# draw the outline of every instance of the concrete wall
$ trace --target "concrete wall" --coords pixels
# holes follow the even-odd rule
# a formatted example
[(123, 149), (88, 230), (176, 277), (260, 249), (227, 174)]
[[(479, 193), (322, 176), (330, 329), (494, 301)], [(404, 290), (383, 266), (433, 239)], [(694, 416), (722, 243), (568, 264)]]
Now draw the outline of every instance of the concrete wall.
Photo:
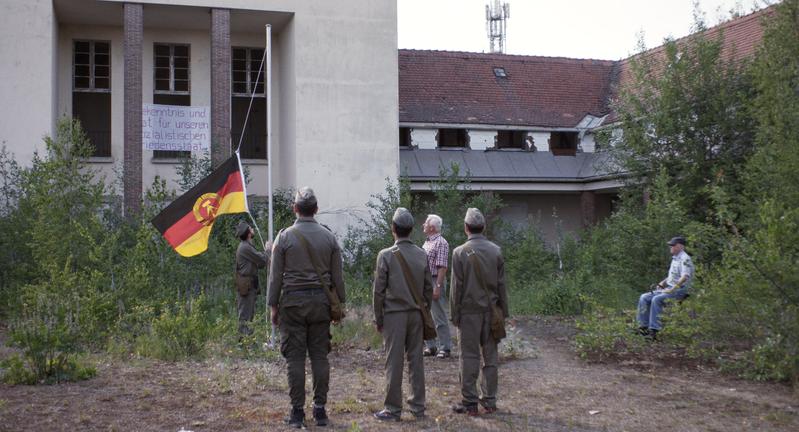
[(532, 132), (529, 134), (533, 139), (533, 141), (536, 151), (549, 151), (549, 146), (550, 132)]
[(19, 163), (29, 165), (34, 152), (46, 149), (41, 137), (53, 134), (55, 121), (57, 82), (53, 79), (57, 58), (55, 42), (58, 35), (52, 0), (29, 0), (25, 1), (0, 1), (0, 90), (0, 146), (5, 145)]
[[(532, 224), (539, 228), (547, 241), (551, 243), (557, 240), (559, 228), (564, 233), (575, 233), (583, 228), (579, 194), (534, 194), (504, 193), (499, 195), (506, 206), (499, 212), (502, 220), (514, 226), (519, 227)], [(595, 198), (596, 208), (596, 220), (600, 221), (611, 215), (611, 202), (614, 195), (610, 194), (597, 194)]]
[(296, 184), (315, 187), (320, 205), (321, 219), (338, 229), (354, 219), (338, 217), (364, 215), (371, 195), (385, 190), (385, 177), (396, 178), (399, 173), (399, 153), (397, 149), (398, 109), (397, 4), (390, 0), (353, 0), (330, 2), (306, 0), (297, 3), (293, 22), (295, 62), (292, 75), (296, 77), (296, 119), (292, 126), (297, 133), (294, 142), (283, 140), (281, 144), (296, 148)]
[(478, 150), (483, 150), (495, 147), (495, 139), (497, 135), (497, 131), (473, 130), (468, 130), (469, 138), (469, 144), (471, 149)]
[(437, 143), (436, 139), (437, 129), (429, 129), (413, 128), (411, 132), (411, 139), (412, 145), (417, 147), (420, 149), (433, 149), (437, 148)]
[(594, 134), (589, 133), (585, 133), (579, 143), (578, 148), (582, 151), (591, 153), (595, 152), (595, 138)]

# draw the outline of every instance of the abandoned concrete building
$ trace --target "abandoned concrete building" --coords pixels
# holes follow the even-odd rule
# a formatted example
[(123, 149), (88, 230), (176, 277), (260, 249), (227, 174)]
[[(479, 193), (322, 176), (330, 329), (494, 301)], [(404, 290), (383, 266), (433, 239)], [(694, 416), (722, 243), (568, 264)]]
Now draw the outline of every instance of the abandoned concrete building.
[[(115, 0), (5, 0), (0, 3), (0, 97), (0, 139), (20, 164), (29, 164), (35, 151), (44, 152), (43, 135), (52, 135), (58, 118), (79, 117), (96, 149), (89, 163), (112, 183), (124, 170), (125, 208), (134, 208), (157, 175), (167, 180), (169, 187), (175, 188), (180, 157), (210, 151), (216, 161), (227, 158), (240, 137), (251, 94), (256, 93), (241, 150), (244, 165), (250, 173), (249, 195), (268, 195), (265, 127), (267, 112), (272, 125), (273, 175), (276, 188), (312, 185), (319, 196), (326, 224), (342, 230), (350, 220), (344, 216), (364, 210), (369, 197), (384, 190), (386, 177), (397, 175), (398, 163), (395, 134), (397, 126), (397, 16), (395, 0), (343, 0), (334, 2), (305, 0), (141, 0), (134, 2)], [(206, 107), (211, 115), (207, 125), (211, 148), (172, 150), (143, 149), (142, 137), (143, 104)], [(266, 98), (263, 73), (258, 77), (268, 23), (272, 28), (272, 94)]]
[[(112, 183), (123, 183), (125, 208), (135, 212), (144, 191), (158, 175), (175, 188), (180, 157), (210, 152), (215, 162), (226, 158), (243, 135), (242, 158), (252, 177), (247, 193), (262, 197), (268, 194), (265, 123), (271, 121), (275, 186), (284, 189), (310, 184), (320, 196), (321, 218), (338, 231), (365, 215), (370, 197), (385, 190), (385, 179), (406, 176), (417, 194), (429, 193), (430, 181), (453, 162), (470, 175), (473, 189), (498, 192), (506, 205), (499, 216), (520, 225), (535, 219), (548, 237), (555, 232), (555, 212), (565, 231), (574, 231), (610, 215), (621, 181), (601, 166), (605, 155), (594, 139), (598, 130), (613, 127), (612, 101), (618, 86), (624, 84), (629, 59), (617, 61), (397, 49), (397, 2), (392, 0), (235, 0), (5, 0), (0, 5), (0, 98), (0, 141), (23, 166), (45, 147), (40, 137), (53, 134), (58, 118), (80, 118), (96, 150), (89, 163)], [(206, 108), (208, 145), (174, 150), (143, 146), (143, 119), (151, 104)], [(723, 23), (707, 33), (722, 31), (728, 51), (748, 56), (759, 39), (761, 11)], [(272, 27), (272, 95), (265, 94), (264, 74), (257, 74), (265, 47), (265, 27)], [(254, 120), (243, 126), (252, 93)]]
[[(611, 137), (605, 145), (611, 145), (620, 132), (612, 104), (620, 87), (630, 81), (630, 58), (617, 61), (439, 51), (399, 50), (399, 139), (401, 174), (410, 180), (412, 190), (423, 195), (431, 189), (431, 181), (456, 162), (462, 174), (468, 175), (471, 189), (498, 193), (505, 205), (498, 216), (516, 225), (538, 223), (545, 237), (552, 241), (558, 225), (566, 232), (575, 232), (610, 215), (623, 180), (611, 165), (596, 137), (599, 131), (606, 130)], [(750, 57), (762, 36), (761, 20), (773, 9), (768, 8), (723, 23), (706, 31), (706, 37), (723, 37), (723, 56), (730, 58)], [(638, 55), (655, 56), (662, 54), (662, 46)]]

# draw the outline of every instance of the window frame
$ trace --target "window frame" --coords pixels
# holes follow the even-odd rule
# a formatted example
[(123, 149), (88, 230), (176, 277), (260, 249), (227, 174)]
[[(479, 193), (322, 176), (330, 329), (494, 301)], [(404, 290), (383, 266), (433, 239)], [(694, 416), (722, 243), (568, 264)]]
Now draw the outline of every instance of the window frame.
[[(71, 86), (73, 92), (98, 93), (111, 93), (112, 83), (112, 60), (111, 55), (112, 45), (110, 40), (78, 39), (72, 39), (72, 55)], [(81, 64), (81, 66), (89, 66), (89, 87), (76, 87), (76, 57), (77, 53), (76, 46), (79, 43), (89, 43), (89, 65)], [(108, 67), (108, 88), (96, 88), (95, 56), (97, 55), (95, 49), (96, 43), (105, 43), (108, 47), (108, 64), (103, 66)], [(85, 79), (85, 76), (80, 77)]]
[[(266, 97), (266, 70), (261, 70), (260, 78), (261, 80), (262, 92), (258, 93), (252, 93), (253, 87), (257, 89), (258, 83), (258, 79), (253, 84), (252, 77), (252, 72), (258, 73), (258, 70), (252, 70), (252, 50), (261, 50), (266, 52), (266, 47), (253, 47), (237, 46), (231, 48), (231, 95), (234, 97)], [(245, 50), (245, 70), (235, 69), (233, 67), (235, 59), (233, 54), (237, 50)], [(235, 92), (235, 83), (242, 83), (242, 81), (234, 81), (234, 72), (244, 72), (247, 80), (243, 82), (246, 88), (246, 92)]]
[[(186, 95), (191, 95), (191, 68), (191, 45), (183, 43), (169, 43), (153, 42), (153, 94)], [(187, 58), (187, 65), (186, 69), (187, 73), (187, 91), (175, 90), (175, 47), (186, 47), (187, 51), (186, 60)], [(158, 90), (158, 80), (156, 72), (159, 68), (157, 65), (157, 58), (164, 56), (159, 56), (157, 52), (158, 46), (167, 46), (169, 49), (169, 90)]]

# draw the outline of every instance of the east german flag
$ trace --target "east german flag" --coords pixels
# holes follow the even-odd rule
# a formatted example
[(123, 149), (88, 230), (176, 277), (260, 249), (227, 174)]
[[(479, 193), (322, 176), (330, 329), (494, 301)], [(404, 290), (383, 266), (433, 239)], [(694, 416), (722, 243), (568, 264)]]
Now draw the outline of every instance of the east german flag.
[(189, 257), (197, 255), (207, 250), (209, 237), (216, 217), (223, 214), (248, 212), (245, 184), (239, 159), (235, 154), (194, 187), (178, 198), (160, 212), (151, 222), (158, 229), (173, 248), (182, 256)]

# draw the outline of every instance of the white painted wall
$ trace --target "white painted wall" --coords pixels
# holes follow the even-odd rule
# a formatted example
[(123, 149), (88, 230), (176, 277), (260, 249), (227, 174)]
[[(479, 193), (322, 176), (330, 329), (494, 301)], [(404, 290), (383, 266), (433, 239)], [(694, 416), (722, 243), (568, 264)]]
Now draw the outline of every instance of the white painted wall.
[(550, 151), (549, 146), (549, 141), (551, 134), (548, 132), (532, 132), (528, 135), (532, 136), (536, 152), (537, 151)]
[(433, 149), (437, 148), (437, 143), (436, 139), (437, 129), (429, 129), (413, 128), (411, 132), (411, 137), (412, 145), (417, 147), (420, 149)]
[(294, 70), (288, 73), (296, 77), (296, 119), (292, 126), (297, 134), (293, 143), (284, 140), (281, 144), (296, 148), (296, 186), (308, 185), (315, 189), (320, 205), (320, 219), (337, 231), (356, 221), (353, 217), (367, 215), (365, 205), (373, 194), (385, 191), (385, 179), (399, 177), (399, 153), (397, 149), (398, 102), (397, 3), (392, 0), (344, 0), (335, 2), (304, 0), (297, 1), (293, 24)]
[(596, 147), (594, 134), (590, 133), (585, 133), (579, 143), (578, 148), (585, 152), (594, 153)]
[(0, 92), (0, 146), (5, 145), (19, 163), (29, 165), (35, 151), (42, 153), (45, 148), (42, 137), (53, 133), (55, 121), (57, 83), (53, 78), (57, 55), (55, 44), (57, 29), (52, 0), (1, 1), (0, 3)]
[(496, 131), (474, 130), (468, 130), (469, 138), (469, 145), (471, 149), (476, 150), (484, 150), (495, 147), (495, 140), (497, 133)]

